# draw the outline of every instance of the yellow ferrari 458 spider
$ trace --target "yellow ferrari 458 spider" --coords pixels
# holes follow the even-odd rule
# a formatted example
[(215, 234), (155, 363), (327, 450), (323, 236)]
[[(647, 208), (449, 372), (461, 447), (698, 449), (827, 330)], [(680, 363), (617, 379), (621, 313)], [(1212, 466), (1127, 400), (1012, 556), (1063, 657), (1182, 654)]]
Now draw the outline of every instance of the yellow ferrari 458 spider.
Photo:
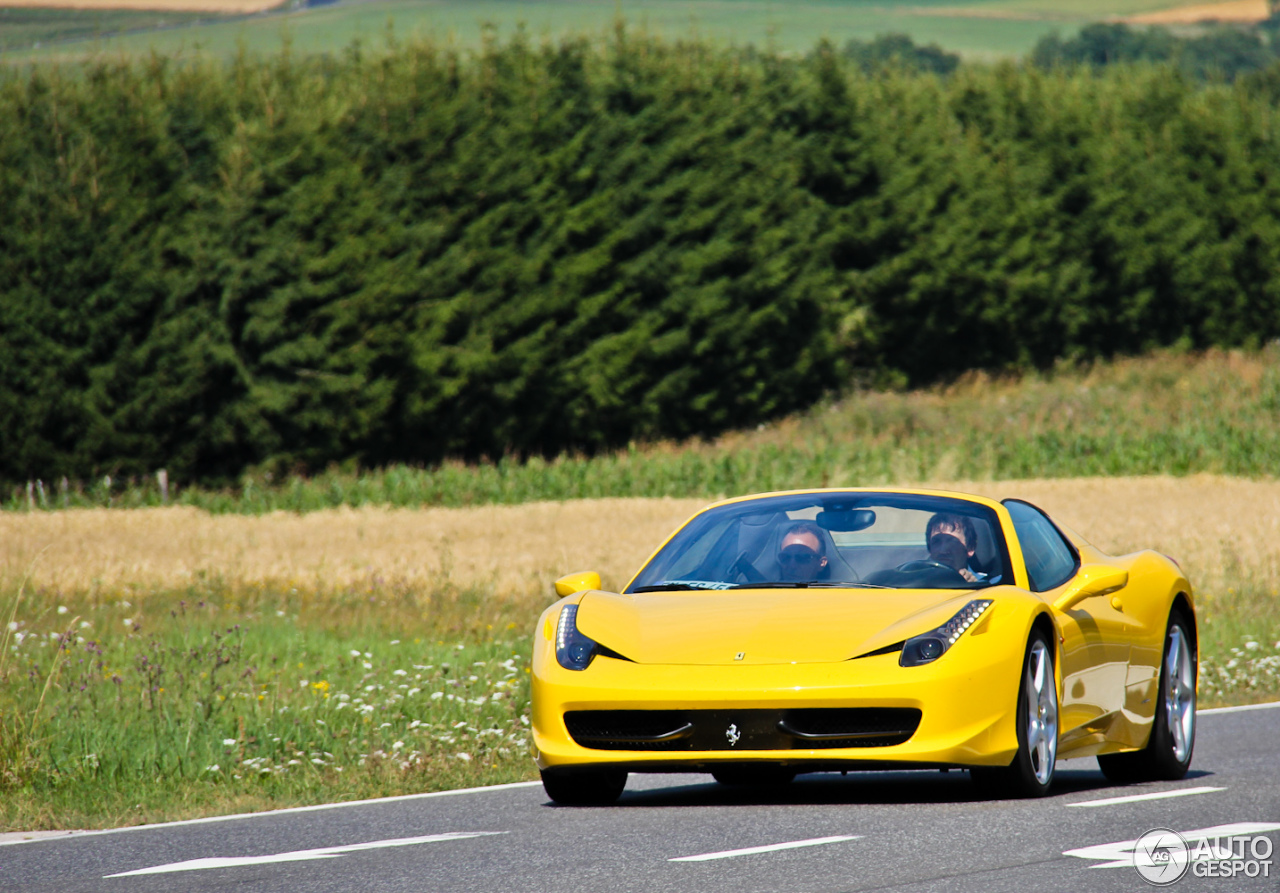
[(998, 794), (1041, 797), (1049, 790), (1059, 758), (1096, 756), (1104, 773), (1115, 781), (1183, 777), (1193, 756), (1197, 676), (1197, 631), (1191, 586), (1173, 559), (1149, 550), (1115, 558), (1104, 554), (1027, 502), (933, 491), (848, 489), (787, 492), (731, 499), (703, 509), (672, 535), (619, 593), (602, 591), (598, 574), (581, 572), (555, 582), (560, 599), (543, 613), (535, 632), (532, 693), (534, 743), (546, 793), (560, 804), (609, 803), (621, 794), (629, 772), (708, 772), (725, 784), (786, 783), (798, 773), (837, 770), (962, 768)]

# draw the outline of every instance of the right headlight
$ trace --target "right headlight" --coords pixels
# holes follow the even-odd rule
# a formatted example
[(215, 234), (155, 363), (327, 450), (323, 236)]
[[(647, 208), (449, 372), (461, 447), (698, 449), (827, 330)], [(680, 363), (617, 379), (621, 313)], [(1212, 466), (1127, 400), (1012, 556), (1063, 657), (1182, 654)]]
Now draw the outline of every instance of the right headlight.
[(932, 631), (910, 638), (904, 643), (899, 662), (902, 667), (920, 666), (937, 660), (953, 645), (965, 631), (977, 621), (993, 602), (989, 599), (971, 601), (946, 623)]
[(566, 669), (579, 671), (584, 670), (590, 665), (599, 648), (597, 643), (580, 632), (575, 624), (579, 605), (571, 604), (563, 607), (559, 617), (556, 636), (556, 654), (558, 663)]

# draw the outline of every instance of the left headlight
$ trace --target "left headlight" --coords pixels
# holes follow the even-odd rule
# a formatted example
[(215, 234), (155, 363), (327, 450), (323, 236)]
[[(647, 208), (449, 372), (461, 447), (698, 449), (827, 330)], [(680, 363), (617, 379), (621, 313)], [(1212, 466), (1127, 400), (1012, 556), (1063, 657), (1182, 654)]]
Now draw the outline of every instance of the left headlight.
[(945, 624), (929, 632), (910, 638), (904, 643), (899, 662), (902, 667), (910, 667), (924, 665), (938, 659), (953, 645), (965, 631), (977, 621), (993, 602), (989, 599), (971, 601)]
[(598, 643), (581, 633), (576, 626), (576, 617), (579, 605), (566, 605), (561, 611), (558, 622), (556, 638), (556, 654), (558, 663), (566, 669), (580, 671), (588, 667), (599, 650)]

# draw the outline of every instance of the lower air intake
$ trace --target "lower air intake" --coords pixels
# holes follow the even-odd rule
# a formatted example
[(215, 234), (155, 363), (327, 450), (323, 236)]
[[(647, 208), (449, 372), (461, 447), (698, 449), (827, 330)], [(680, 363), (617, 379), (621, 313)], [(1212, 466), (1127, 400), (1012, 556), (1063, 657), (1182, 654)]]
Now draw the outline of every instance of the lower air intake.
[(797, 750), (886, 747), (904, 743), (914, 734), (922, 718), (921, 711), (913, 708), (800, 708), (792, 709), (632, 710), (569, 711), (565, 715), (566, 727), (577, 744), (591, 749), (642, 751), (704, 751)]

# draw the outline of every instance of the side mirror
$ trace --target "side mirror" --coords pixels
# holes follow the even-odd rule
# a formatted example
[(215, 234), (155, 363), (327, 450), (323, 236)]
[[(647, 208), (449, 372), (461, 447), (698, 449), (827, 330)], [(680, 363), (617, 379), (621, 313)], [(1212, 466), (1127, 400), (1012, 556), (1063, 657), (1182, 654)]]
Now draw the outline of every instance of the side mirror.
[(1113, 566), (1098, 564), (1091, 564), (1082, 566), (1071, 584), (1053, 604), (1053, 608), (1060, 612), (1065, 612), (1086, 599), (1109, 594), (1124, 588), (1128, 584), (1129, 575), (1127, 571)]
[(568, 596), (581, 591), (600, 589), (602, 585), (600, 575), (595, 572), (579, 572), (556, 579), (554, 586), (557, 596), (562, 597)]

